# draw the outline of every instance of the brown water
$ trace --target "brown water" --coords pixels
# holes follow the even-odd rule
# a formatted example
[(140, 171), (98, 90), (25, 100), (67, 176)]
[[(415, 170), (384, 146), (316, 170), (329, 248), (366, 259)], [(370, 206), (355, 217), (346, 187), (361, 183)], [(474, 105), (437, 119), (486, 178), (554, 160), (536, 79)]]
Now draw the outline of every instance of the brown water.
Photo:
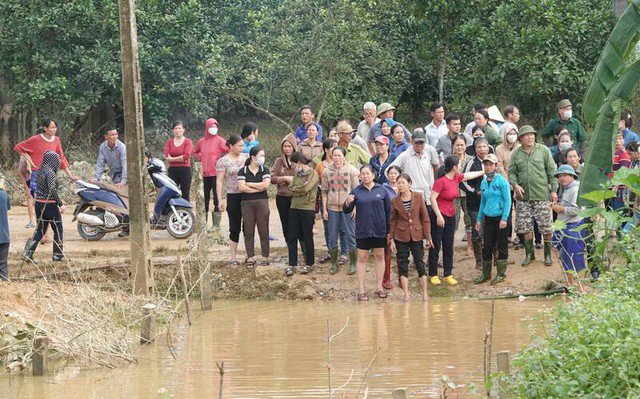
[[(185, 322), (173, 327), (173, 341), (177, 359), (173, 359), (162, 336), (157, 343), (140, 351), (138, 364), (114, 370), (82, 371), (75, 367), (67, 367), (47, 377), (33, 378), (26, 375), (0, 379), (0, 398), (217, 398), (219, 375), (214, 362), (225, 361), (224, 389), (226, 398), (279, 398), (328, 397), (326, 320), (330, 318), (334, 334), (349, 320), (343, 334), (335, 338), (331, 346), (333, 365), (332, 385), (334, 389), (345, 383), (353, 370), (351, 382), (333, 397), (355, 397), (362, 381), (369, 390), (369, 398), (389, 397), (394, 387), (408, 387), (415, 397), (424, 398), (438, 397), (441, 376), (446, 375), (457, 384), (481, 383), (484, 337), (490, 311), (490, 302), (433, 300), (427, 303), (417, 302), (408, 303), (372, 301), (367, 304), (307, 302), (216, 302), (214, 311), (202, 314), (190, 328)], [(493, 352), (504, 350), (516, 351), (530, 339), (530, 330), (525, 319), (535, 315), (542, 308), (552, 306), (554, 302), (530, 299), (522, 302), (501, 300), (495, 302)], [(465, 388), (459, 388), (455, 397), (472, 397)], [(364, 372), (376, 351), (378, 354), (365, 379)]]

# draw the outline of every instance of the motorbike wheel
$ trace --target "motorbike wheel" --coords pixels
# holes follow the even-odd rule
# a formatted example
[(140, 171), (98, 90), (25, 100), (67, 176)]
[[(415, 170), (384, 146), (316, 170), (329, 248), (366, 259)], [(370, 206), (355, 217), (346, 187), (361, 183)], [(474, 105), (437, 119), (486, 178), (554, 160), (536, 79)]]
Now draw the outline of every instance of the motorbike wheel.
[[(79, 234), (84, 240), (91, 241), (98, 241), (103, 238), (107, 233), (98, 227), (93, 226), (77, 222), (77, 230)], [(86, 212), (98, 216), (102, 215), (100, 211), (90, 210)]]
[(177, 239), (184, 239), (189, 237), (193, 233), (195, 226), (195, 217), (193, 212), (190, 208), (176, 207), (177, 217), (175, 213), (171, 212), (167, 215), (166, 222), (166, 230), (171, 236)]

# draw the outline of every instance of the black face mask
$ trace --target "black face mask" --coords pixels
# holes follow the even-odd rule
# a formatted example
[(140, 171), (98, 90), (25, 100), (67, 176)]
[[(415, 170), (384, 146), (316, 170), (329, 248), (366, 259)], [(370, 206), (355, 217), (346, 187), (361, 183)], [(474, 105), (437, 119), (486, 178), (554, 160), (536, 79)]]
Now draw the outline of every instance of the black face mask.
[(494, 170), (493, 172), (487, 173), (486, 172), (485, 176), (490, 179), (494, 177), (496, 175), (496, 171)]

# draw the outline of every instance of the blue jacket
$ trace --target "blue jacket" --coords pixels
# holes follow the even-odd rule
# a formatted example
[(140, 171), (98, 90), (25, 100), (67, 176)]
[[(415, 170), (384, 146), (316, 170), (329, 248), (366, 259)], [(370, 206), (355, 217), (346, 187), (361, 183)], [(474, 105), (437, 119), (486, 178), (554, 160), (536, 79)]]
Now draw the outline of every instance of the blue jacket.
[(386, 161), (382, 166), (380, 163), (380, 155), (376, 154), (375, 156), (371, 157), (370, 162), (371, 167), (374, 169), (375, 177), (375, 182), (379, 184), (383, 184), (387, 182), (386, 170), (396, 158), (393, 154), (389, 153), (389, 155)]
[(507, 221), (511, 210), (511, 196), (509, 183), (501, 174), (496, 173), (490, 184), (485, 176), (483, 179), (480, 186), (481, 197), (479, 211), (477, 219), (478, 222), (483, 222), (484, 216), (495, 217), (501, 216), (501, 221)]
[(10, 236), (8, 220), (7, 211), (11, 208), (9, 196), (5, 190), (0, 189), (0, 244), (5, 244), (10, 242)]
[(395, 157), (399, 156), (399, 155), (410, 147), (409, 143), (405, 141), (404, 140), (401, 144), (397, 145), (394, 144), (390, 151)]
[(357, 186), (350, 194), (355, 196), (355, 200), (348, 206), (344, 205), (343, 208), (344, 213), (351, 213), (356, 206), (356, 219), (355, 217), (356, 229), (355, 233), (356, 239), (373, 238), (386, 238), (389, 231), (389, 222), (391, 206), (391, 201), (387, 189), (376, 183), (370, 191), (362, 185)]

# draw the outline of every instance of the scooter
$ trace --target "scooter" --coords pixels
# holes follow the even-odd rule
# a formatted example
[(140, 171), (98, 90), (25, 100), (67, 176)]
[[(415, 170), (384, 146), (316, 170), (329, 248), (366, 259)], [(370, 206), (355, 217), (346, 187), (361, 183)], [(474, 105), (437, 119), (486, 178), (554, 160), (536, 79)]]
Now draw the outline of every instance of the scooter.
[[(101, 239), (108, 233), (122, 231), (122, 235), (128, 233), (129, 218), (128, 195), (128, 190), (103, 182), (89, 182), (78, 180), (76, 194), (80, 197), (74, 212), (73, 222), (77, 220), (77, 230), (82, 238), (89, 241), (97, 241)], [(166, 175), (166, 167), (163, 161), (153, 157), (147, 151), (147, 170), (154, 184), (158, 191), (153, 214), (150, 221), (152, 230), (166, 230), (173, 237), (179, 239), (188, 238), (193, 233), (195, 226), (195, 218), (193, 210), (193, 205), (182, 197), (181, 192), (173, 180)]]

